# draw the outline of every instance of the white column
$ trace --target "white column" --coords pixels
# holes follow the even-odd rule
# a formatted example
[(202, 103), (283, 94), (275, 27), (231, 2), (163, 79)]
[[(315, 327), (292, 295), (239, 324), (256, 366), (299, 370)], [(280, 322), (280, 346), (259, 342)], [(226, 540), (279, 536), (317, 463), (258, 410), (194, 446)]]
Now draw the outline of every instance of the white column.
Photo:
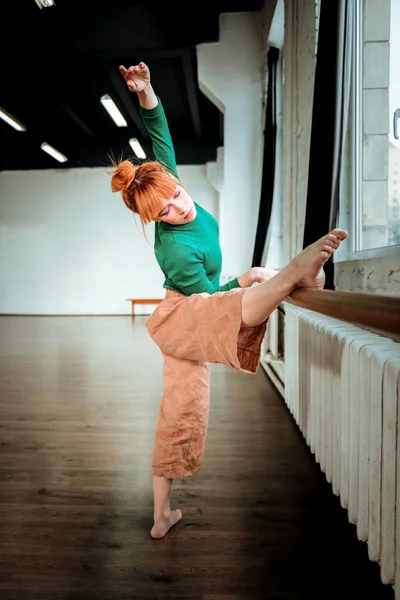
[(220, 194), (221, 228), (221, 241), (224, 249), (223, 276), (228, 277), (239, 275), (251, 266), (256, 230), (261, 189), (263, 142), (263, 112), (264, 60), (261, 13), (256, 13), (222, 14), (220, 21), (220, 41), (216, 43), (199, 45), (197, 49), (199, 86), (203, 92), (224, 114), (224, 131), (223, 186)]

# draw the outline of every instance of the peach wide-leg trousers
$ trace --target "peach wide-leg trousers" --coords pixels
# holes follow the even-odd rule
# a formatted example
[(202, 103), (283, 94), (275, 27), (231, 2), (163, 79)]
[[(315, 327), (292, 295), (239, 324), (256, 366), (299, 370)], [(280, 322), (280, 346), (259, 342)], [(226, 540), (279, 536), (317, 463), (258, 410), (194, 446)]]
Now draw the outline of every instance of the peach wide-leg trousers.
[(242, 297), (246, 289), (236, 288), (230, 291), (211, 294), (204, 293), (187, 296), (168, 289), (164, 299), (146, 321), (146, 326), (152, 338), (159, 347), (164, 357), (164, 367), (163, 371), (164, 389), (159, 411), (153, 455), (153, 475), (174, 479), (196, 474), (200, 471), (204, 454), (208, 423), (210, 392), (210, 363), (222, 363), (247, 373), (255, 374), (260, 364), (261, 345), (265, 335), (267, 321), (255, 327), (247, 327), (242, 320)]

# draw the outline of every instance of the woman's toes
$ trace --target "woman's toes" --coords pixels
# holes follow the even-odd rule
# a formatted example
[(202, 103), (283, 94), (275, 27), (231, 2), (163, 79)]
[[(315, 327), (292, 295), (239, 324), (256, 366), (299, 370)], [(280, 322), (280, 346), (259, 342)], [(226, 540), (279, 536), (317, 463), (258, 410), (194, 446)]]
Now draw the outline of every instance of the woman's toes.
[(340, 241), (342, 241), (348, 237), (348, 232), (340, 228), (334, 228), (330, 233), (337, 237)]

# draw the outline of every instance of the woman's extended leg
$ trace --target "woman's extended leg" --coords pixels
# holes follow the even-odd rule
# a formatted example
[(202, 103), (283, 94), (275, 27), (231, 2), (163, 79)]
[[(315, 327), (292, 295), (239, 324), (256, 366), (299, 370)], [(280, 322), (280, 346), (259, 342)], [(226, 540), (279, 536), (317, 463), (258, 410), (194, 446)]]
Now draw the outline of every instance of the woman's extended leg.
[(154, 525), (150, 535), (157, 540), (164, 537), (170, 528), (182, 518), (181, 510), (171, 511), (170, 494), (173, 480), (195, 474), (199, 472), (204, 455), (209, 413), (209, 382), (210, 366), (208, 362), (182, 359), (164, 354), (164, 391), (160, 406), (156, 431), (153, 459)]
[(281, 271), (270, 280), (248, 289), (243, 295), (242, 304), (242, 319), (248, 326), (253, 327), (261, 323), (298, 287), (307, 287), (307, 281), (312, 287), (312, 282), (319, 274), (324, 264), (347, 236), (347, 232), (340, 229), (334, 229), (321, 239), (306, 248), (298, 255)]

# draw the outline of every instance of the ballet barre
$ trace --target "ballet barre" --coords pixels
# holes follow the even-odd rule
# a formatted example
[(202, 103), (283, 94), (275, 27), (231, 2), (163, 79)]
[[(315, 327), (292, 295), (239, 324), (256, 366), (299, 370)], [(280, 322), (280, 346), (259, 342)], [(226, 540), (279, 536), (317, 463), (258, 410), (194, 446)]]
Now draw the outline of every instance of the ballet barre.
[(291, 304), (360, 326), (372, 328), (378, 331), (400, 336), (400, 294), (386, 295), (375, 294), (364, 292), (353, 292), (334, 290), (325, 290), (303, 289), (299, 288), (292, 293), (286, 301)]

